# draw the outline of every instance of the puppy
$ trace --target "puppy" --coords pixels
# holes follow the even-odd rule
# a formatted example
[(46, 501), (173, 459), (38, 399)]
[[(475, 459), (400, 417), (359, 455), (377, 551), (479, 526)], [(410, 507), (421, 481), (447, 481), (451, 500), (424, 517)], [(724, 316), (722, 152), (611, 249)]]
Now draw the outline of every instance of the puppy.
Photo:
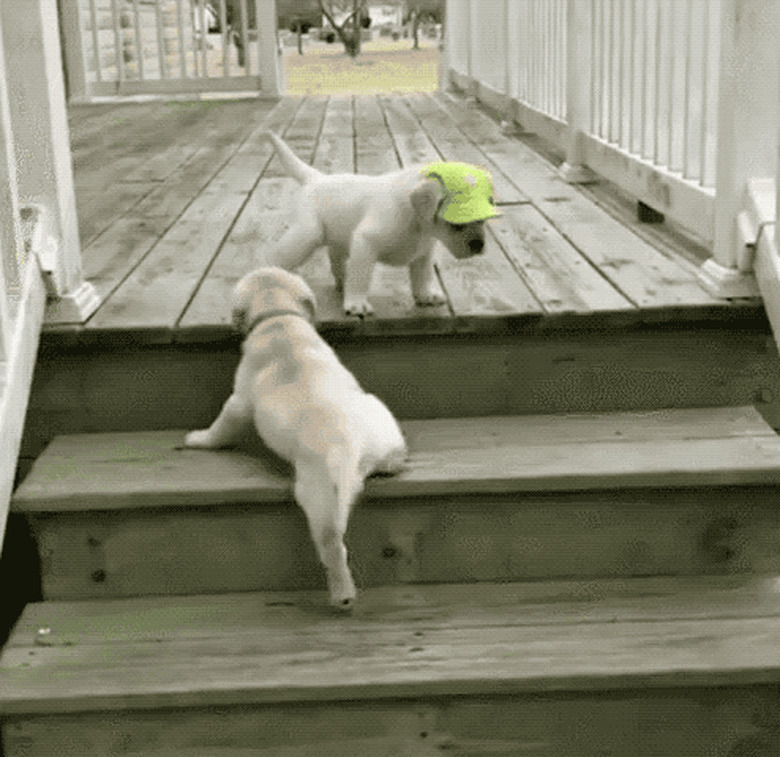
[(377, 262), (397, 266), (408, 266), (414, 300), (421, 305), (436, 305), (444, 302), (435, 282), (434, 241), (440, 240), (455, 258), (466, 258), (482, 253), (485, 242), (484, 220), (499, 214), (494, 205), (492, 184), (489, 172), (468, 164), (443, 161), (377, 176), (349, 174), (324, 174), (300, 160), (277, 135), (267, 133), (286, 169), (303, 187), (297, 202), (296, 218), (271, 254), (271, 262), (288, 270), (297, 269), (318, 247), (327, 246), (332, 270), (338, 288), (343, 294), (343, 307), (347, 314), (362, 316), (371, 314), (373, 310), (367, 299), (374, 267)]
[(315, 299), (310, 287), (298, 276), (275, 267), (257, 269), (243, 277), (236, 287), (233, 299), (233, 320), (238, 329), (246, 335), (232, 393), (209, 429), (191, 431), (184, 440), (187, 447), (218, 449), (238, 441), (252, 423), (266, 445), (295, 467), (294, 497), (305, 512), (318, 555), (326, 571), (332, 605), (349, 610), (357, 594), (348, 564), (344, 537), (351, 508), (364, 487), (364, 478), (373, 473), (394, 473), (401, 468), (406, 456), (406, 445), (398, 425), (388, 408), (376, 397), (363, 391), (354, 376), (343, 366), (331, 348), (321, 339), (314, 327)]

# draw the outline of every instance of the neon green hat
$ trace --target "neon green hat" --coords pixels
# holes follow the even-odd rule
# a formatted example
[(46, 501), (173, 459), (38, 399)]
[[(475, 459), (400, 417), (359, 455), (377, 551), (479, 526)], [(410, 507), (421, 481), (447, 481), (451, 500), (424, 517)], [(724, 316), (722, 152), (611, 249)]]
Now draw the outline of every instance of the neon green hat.
[(470, 164), (458, 162), (439, 161), (426, 165), (422, 170), (425, 177), (438, 180), (444, 189), (445, 199), (438, 213), (439, 217), (450, 223), (461, 224), (482, 220), (500, 215), (494, 204), (492, 180), (489, 173), (485, 170)]

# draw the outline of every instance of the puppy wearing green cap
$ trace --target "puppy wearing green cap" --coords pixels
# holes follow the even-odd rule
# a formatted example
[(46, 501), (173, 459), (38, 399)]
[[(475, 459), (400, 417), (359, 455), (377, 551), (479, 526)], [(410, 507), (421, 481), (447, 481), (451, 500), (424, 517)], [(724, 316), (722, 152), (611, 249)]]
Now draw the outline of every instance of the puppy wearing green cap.
[(413, 297), (419, 305), (438, 305), (444, 301), (436, 282), (435, 269), (435, 241), (440, 241), (455, 258), (464, 259), (483, 253), (485, 241), (485, 221), (500, 214), (494, 204), (492, 181), (486, 169), (466, 163), (439, 161), (382, 175), (324, 174), (300, 160), (279, 136), (267, 131), (285, 168), (302, 186), (296, 205), (295, 218), (272, 251), (267, 262), (289, 270), (297, 268), (320, 247), (327, 247), (334, 279), (343, 296), (343, 306), (347, 314), (365, 316), (374, 312), (369, 300), (372, 273), (376, 263), (409, 267)]

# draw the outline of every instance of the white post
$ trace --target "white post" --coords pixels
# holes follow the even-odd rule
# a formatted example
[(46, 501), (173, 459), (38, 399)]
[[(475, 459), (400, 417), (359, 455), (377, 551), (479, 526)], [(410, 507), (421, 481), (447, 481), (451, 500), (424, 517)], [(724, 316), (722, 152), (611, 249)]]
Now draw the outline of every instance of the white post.
[(479, 16), (478, 6), (476, 0), (467, 0), (468, 10), (467, 17), (463, 22), (467, 24), (468, 31), (467, 64), (468, 88), (466, 92), (467, 98), (467, 103), (471, 106), (475, 106), (478, 102), (477, 97), (479, 89), (478, 83), (475, 72), (474, 60), (476, 53), (476, 36), (478, 28)]
[[(20, 282), (20, 269), (23, 264), (23, 251), (18, 201), (18, 187), (13, 133), (7, 91), (7, 74), (2, 36), (0, 33), (0, 270), (3, 275), (0, 291), (0, 315), (6, 328), (8, 324), (7, 312), (1, 310), (5, 305), (5, 298), (7, 293), (18, 289)], [(0, 28), (2, 25), (2, 17), (0, 17)]]
[(780, 4), (775, 0), (722, 0), (718, 109), (715, 217), (713, 256), (700, 269), (700, 281), (716, 296), (731, 297), (756, 295), (757, 289), (752, 272), (752, 258), (739, 234), (738, 219), (745, 196), (748, 180), (766, 175), (768, 166), (773, 164), (777, 148), (774, 130), (777, 120), (777, 41), (780, 30)]
[(56, 0), (2, 0), (1, 9), (11, 121), (13, 125), (20, 202), (40, 205), (46, 214), (56, 250), (50, 276), (56, 287), (56, 296), (49, 304), (46, 320), (57, 322), (82, 322), (100, 303), (93, 286), (83, 281), (65, 97)]
[[(86, 57), (83, 41), (84, 28), (81, 8), (78, 0), (61, 0), (60, 15), (65, 57), (65, 65), (68, 89), (68, 98), (70, 102), (86, 100), (87, 93), (86, 70), (87, 72)], [(95, 57), (99, 56), (99, 50), (95, 50)]]
[(595, 175), (585, 164), (582, 136), (589, 131), (591, 116), (591, 77), (592, 73), (591, 50), (591, 41), (593, 32), (591, 4), (590, 0), (567, 0), (566, 11), (566, 42), (567, 68), (566, 95), (567, 133), (566, 158), (559, 170), (560, 176), (569, 183), (585, 183), (595, 181)]
[(259, 65), (261, 80), (261, 92), (267, 96), (279, 96), (283, 88), (282, 80), (283, 76), (282, 64), (280, 61), (282, 54), (280, 49), (277, 29), (278, 23), (276, 0), (251, 0), (255, 3), (259, 54)]
[(450, 66), (450, 52), (452, 49), (452, 35), (449, 26), (449, 21), (452, 17), (450, 11), (451, 0), (446, 0), (442, 7), (442, 32), (438, 41), (439, 57), (438, 86), (439, 91), (444, 92), (450, 91), (450, 84), (451, 80), (449, 68)]

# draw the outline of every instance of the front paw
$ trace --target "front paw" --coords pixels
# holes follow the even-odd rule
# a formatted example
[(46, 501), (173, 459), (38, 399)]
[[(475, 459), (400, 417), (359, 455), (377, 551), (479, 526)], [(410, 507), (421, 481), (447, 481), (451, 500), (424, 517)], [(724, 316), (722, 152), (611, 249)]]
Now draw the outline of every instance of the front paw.
[(420, 306), (438, 306), (446, 303), (446, 297), (441, 293), (435, 290), (428, 290), (420, 292), (414, 292), (415, 303)]
[(195, 430), (188, 433), (185, 438), (184, 446), (190, 448), (197, 448), (206, 449), (214, 447), (210, 440), (209, 429), (203, 429), (201, 430)]
[(373, 308), (365, 297), (352, 297), (350, 298), (345, 298), (343, 304), (344, 312), (348, 315), (350, 315), (362, 317), (372, 315), (374, 312)]

